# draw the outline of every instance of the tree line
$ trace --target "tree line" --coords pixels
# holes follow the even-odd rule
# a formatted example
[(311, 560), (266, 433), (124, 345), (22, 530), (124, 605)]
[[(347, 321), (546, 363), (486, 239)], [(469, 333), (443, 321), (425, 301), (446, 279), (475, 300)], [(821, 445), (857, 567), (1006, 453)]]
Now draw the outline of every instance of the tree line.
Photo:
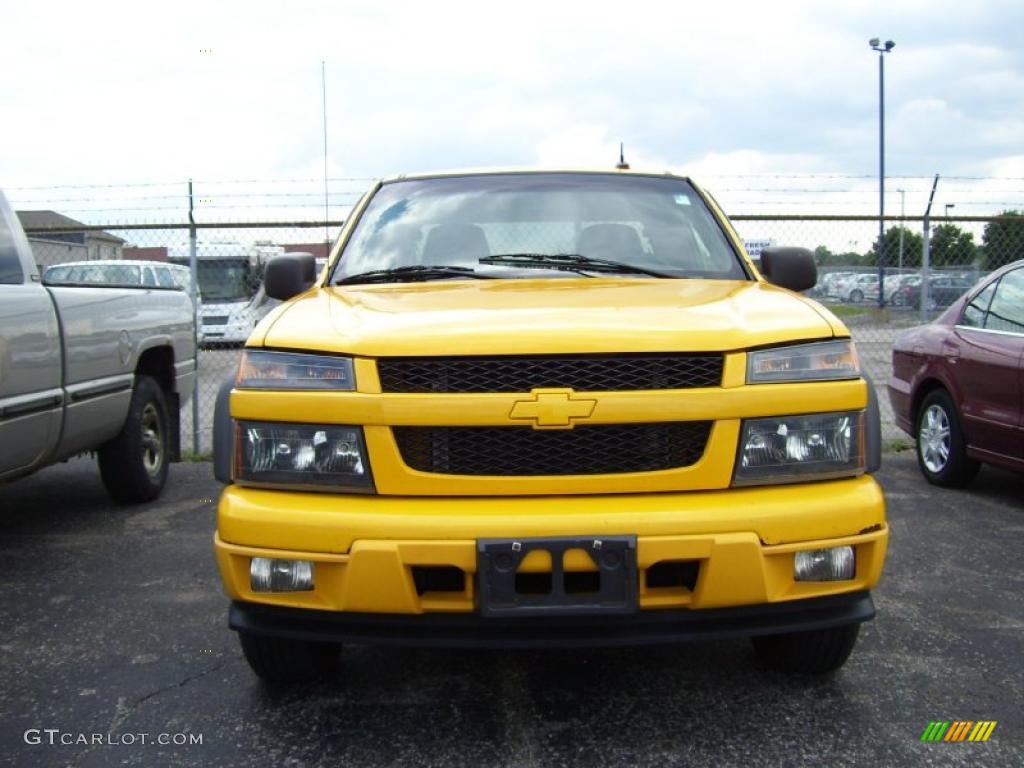
[[(973, 234), (954, 224), (944, 223), (933, 227), (930, 237), (930, 265), (937, 267), (974, 267), (990, 270), (1024, 257), (1024, 212), (1012, 210), (1000, 214), (1008, 219), (990, 221), (986, 224), (980, 244), (976, 243)], [(923, 239), (921, 233), (902, 226), (893, 226), (884, 233), (885, 266), (896, 267), (901, 263), (906, 267), (920, 267), (922, 263)], [(822, 244), (814, 250), (819, 266), (879, 266), (879, 238), (876, 239), (868, 253), (851, 252), (835, 253)], [(901, 254), (901, 231), (902, 235), (902, 259)]]

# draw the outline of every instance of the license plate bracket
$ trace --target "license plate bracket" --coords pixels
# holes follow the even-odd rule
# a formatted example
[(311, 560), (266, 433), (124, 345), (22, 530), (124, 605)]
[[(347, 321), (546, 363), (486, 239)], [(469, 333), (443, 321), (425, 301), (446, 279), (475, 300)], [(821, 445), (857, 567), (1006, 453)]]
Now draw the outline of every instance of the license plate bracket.
[[(499, 617), (533, 615), (579, 615), (635, 612), (637, 608), (636, 536), (583, 536), (564, 537), (508, 539), (482, 539), (477, 541), (477, 571), (480, 614), (485, 617)], [(534, 550), (545, 550), (551, 555), (550, 591), (544, 595), (517, 590), (517, 575), (520, 564)], [(585, 551), (596, 567), (598, 576), (596, 589), (581, 592), (567, 588), (563, 559), (566, 552), (577, 549)]]

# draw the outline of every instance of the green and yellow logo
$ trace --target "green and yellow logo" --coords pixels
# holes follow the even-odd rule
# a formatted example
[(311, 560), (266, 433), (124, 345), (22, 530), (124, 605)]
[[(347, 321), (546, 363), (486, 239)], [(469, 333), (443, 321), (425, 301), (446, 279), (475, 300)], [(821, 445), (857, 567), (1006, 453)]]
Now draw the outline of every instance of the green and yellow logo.
[(997, 721), (931, 721), (920, 738), (922, 742), (930, 742), (947, 741), (952, 742), (975, 741), (987, 741), (997, 725)]

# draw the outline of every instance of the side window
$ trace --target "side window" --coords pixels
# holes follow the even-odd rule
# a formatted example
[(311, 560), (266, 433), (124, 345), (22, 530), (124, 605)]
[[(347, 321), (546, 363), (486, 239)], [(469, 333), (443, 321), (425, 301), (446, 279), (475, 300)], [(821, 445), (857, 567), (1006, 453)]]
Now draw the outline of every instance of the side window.
[(158, 284), (162, 287), (167, 288), (175, 288), (176, 286), (170, 272), (170, 270), (165, 267), (157, 267), (153, 269), (156, 272)]
[(1020, 334), (1024, 334), (1024, 267), (1008, 273), (1002, 277), (993, 296), (985, 322), (985, 328), (1000, 331)]
[(973, 298), (964, 309), (961, 324), (965, 326), (980, 328), (984, 327), (985, 315), (987, 311), (998, 280), (990, 284)]
[(110, 276), (106, 278), (108, 282), (121, 285), (141, 285), (141, 277), (139, 268), (131, 265), (119, 265), (110, 269)]
[(154, 287), (157, 286), (157, 281), (152, 269), (148, 267), (143, 268), (142, 284), (145, 286), (150, 286)]
[(0, 213), (0, 284), (14, 284), (23, 282), (23, 275), (15, 244), (14, 235), (1, 211)]
[(191, 292), (191, 272), (186, 268), (177, 268), (171, 267), (169, 269), (174, 285), (188, 292)]

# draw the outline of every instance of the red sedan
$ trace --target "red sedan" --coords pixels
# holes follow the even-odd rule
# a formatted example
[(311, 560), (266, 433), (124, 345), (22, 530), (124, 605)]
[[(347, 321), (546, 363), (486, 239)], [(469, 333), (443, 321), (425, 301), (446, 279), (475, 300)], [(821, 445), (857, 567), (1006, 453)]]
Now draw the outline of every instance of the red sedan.
[(982, 462), (1024, 472), (1024, 261), (1019, 261), (998, 270), (963, 295), (932, 323), (911, 329), (898, 336), (893, 347), (893, 374), (887, 386), (898, 426), (915, 438), (920, 469), (931, 484), (960, 488), (972, 482)]

